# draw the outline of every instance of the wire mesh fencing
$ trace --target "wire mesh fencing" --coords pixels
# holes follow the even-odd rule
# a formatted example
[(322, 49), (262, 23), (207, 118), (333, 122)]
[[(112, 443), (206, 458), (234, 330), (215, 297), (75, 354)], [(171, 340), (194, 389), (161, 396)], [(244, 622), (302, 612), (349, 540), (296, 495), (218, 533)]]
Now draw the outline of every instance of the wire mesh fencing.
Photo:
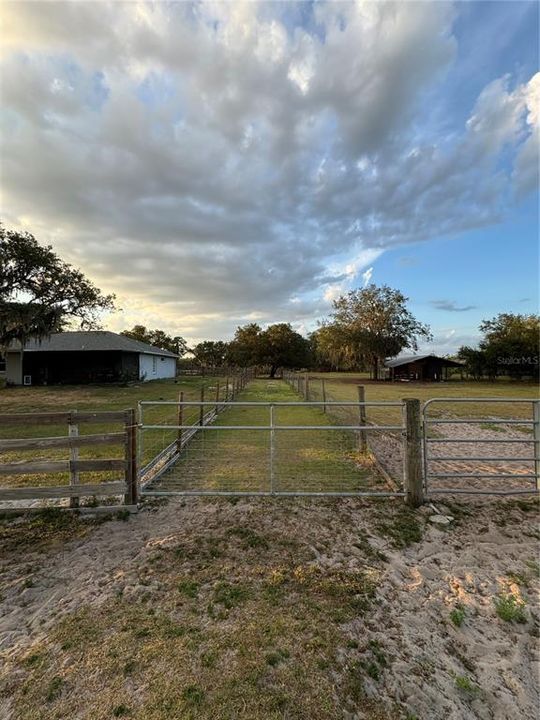
[[(430, 399), (423, 403), (421, 422), (424, 488), (424, 494), (478, 494), (497, 495), (530, 494), (540, 490), (540, 401), (530, 398), (479, 397), (473, 398), (448, 397)], [(364, 407), (364, 422), (375, 426), (367, 440), (380, 468), (385, 471), (398, 483), (402, 481), (405, 463), (403, 438), (400, 432), (374, 429), (378, 425), (395, 421), (398, 410), (382, 403), (371, 407), (368, 399), (365, 405), (359, 405), (359, 413)], [(286, 373), (284, 379), (308, 400), (328, 402), (327, 411), (335, 416), (337, 422), (344, 422), (356, 408), (342, 407), (336, 413), (331, 404), (334, 400), (341, 400), (333, 392), (335, 386), (319, 376), (312, 377), (305, 373)], [(346, 391), (349, 396), (357, 392), (359, 400), (366, 400), (370, 388), (359, 385), (354, 389), (349, 384)]]
[[(370, 456), (362, 451), (359, 421), (338, 424), (319, 403), (285, 402), (225, 402), (220, 404), (219, 413), (211, 403), (141, 403), (141, 433), (144, 438), (147, 434), (156, 441), (155, 433), (162, 433), (161, 446), (176, 444), (176, 452), (160, 465), (154, 463), (154, 473), (143, 483), (143, 492), (150, 494), (188, 494), (361, 495), (396, 494), (376, 468)], [(207, 422), (197, 422), (202, 405)], [(179, 416), (195, 421), (178, 423)]]

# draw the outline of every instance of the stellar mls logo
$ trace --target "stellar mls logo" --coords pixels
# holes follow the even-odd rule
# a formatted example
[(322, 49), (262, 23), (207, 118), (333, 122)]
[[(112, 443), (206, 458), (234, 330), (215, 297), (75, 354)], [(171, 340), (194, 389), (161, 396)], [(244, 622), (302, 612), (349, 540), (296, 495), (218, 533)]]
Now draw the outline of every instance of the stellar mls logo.
[(497, 357), (497, 363), (501, 365), (539, 365), (539, 356), (508, 356), (506, 357)]

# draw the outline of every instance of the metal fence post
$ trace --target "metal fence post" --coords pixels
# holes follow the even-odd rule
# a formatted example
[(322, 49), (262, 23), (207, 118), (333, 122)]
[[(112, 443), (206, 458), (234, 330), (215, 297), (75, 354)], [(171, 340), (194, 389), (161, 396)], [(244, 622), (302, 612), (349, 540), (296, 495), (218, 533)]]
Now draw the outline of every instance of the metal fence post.
[(180, 426), (183, 426), (183, 410), (184, 392), (180, 390), (179, 395), (179, 401), (177, 413), (177, 425), (179, 426), (177, 436), (177, 451), (180, 452), (182, 447), (182, 436), (183, 428)]
[[(365, 388), (362, 384), (357, 387), (358, 394), (359, 410), (359, 423), (361, 427), (366, 426), (366, 409), (364, 404), (365, 400)], [(359, 449), (361, 453), (366, 453), (368, 449), (366, 430), (359, 430)]]
[(404, 453), (404, 485), (406, 496), (406, 503), (412, 507), (417, 507), (423, 504), (424, 500), (423, 491), (422, 435), (421, 428), (420, 400), (407, 398), (403, 399), (405, 416)]
[(270, 406), (270, 491), (273, 495), (275, 491), (274, 462), (275, 444), (274, 421), (274, 406), (272, 403)]
[[(78, 424), (74, 420), (77, 412), (75, 409), (71, 414), (68, 426), (68, 437), (78, 437), (79, 433), (79, 429)], [(78, 485), (80, 480), (79, 472), (70, 468), (70, 485)], [(70, 447), (70, 462), (76, 462), (79, 458), (79, 450), (75, 447)], [(71, 508), (75, 508), (79, 507), (79, 497), (72, 496), (69, 500), (69, 505)]]
[(204, 418), (204, 405), (203, 405), (205, 397), (205, 391), (204, 384), (201, 388), (200, 393), (200, 401), (199, 422), (200, 426), (204, 425), (203, 424)]
[(536, 486), (537, 490), (540, 490), (540, 401), (536, 400), (533, 404), (533, 418), (534, 422), (533, 426), (534, 432), (534, 456), (535, 460), (534, 463), (535, 468), (534, 470), (536, 477)]

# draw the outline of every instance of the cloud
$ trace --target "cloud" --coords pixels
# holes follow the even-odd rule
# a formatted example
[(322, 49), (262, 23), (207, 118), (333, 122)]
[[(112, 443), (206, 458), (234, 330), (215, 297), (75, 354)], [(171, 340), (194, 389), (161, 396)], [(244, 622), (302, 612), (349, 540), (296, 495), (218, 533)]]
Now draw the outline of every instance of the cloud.
[(303, 325), (327, 310), (330, 300), (363, 280), (358, 275), (389, 248), (473, 229), (500, 220), (510, 200), (511, 188), (520, 196), (534, 185), (531, 168), (535, 155), (533, 94), (538, 80), (519, 85), (506, 75), (482, 90), (466, 122), (451, 133), (422, 133), (426, 96), (459, 57), (453, 26), (456, 10), (447, 3), (318, 3), (313, 6), (260, 3), (47, 3), (3, 3), (3, 39), (0, 72), (3, 105), (1, 143), (4, 223), (29, 230), (94, 279), (104, 290), (117, 292), (125, 309), (124, 321), (146, 321), (199, 337), (231, 334), (238, 323), (255, 312), (269, 321), (286, 318)]
[(369, 267), (364, 273), (362, 273), (363, 286), (366, 287), (370, 282), (372, 278), (373, 274), (373, 267)]
[(447, 311), (452, 312), (464, 312), (472, 310), (478, 308), (475, 305), (459, 306), (453, 301), (445, 300), (434, 300), (429, 303), (434, 307), (439, 310)]

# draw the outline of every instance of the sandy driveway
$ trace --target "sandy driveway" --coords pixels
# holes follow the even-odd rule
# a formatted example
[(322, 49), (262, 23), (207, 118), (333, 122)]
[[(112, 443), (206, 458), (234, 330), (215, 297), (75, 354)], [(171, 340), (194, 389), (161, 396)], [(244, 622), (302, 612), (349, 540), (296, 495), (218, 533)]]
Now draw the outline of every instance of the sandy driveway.
[[(538, 589), (538, 514), (530, 504), (500, 501), (439, 508), (457, 518), (447, 530), (428, 523), (429, 507), (418, 512), (423, 538), (402, 549), (395, 548), (380, 527), (402, 508), (401, 501), (250, 500), (234, 503), (191, 499), (144, 511), (125, 522), (117, 520), (104, 523), (81, 538), (35, 550), (31, 544), (4, 547), (1, 576), (0, 647), (3, 669), (0, 679), (0, 718), (18, 720), (10, 684), (21, 675), (20, 658), (39, 642), (47, 642), (48, 632), (63, 618), (83, 607), (95, 610), (121, 592), (124, 598), (136, 600), (144, 591), (159, 590), (159, 581), (148, 575), (153, 556), (162, 549), (196, 537), (240, 526), (256, 528), (259, 533), (293, 542), (311, 554), (312, 564), (324, 572), (339, 569), (349, 573), (373, 561), (373, 553), (380, 552), (380, 577), (373, 611), (346, 623), (342, 629), (346, 638), (338, 655), (339, 673), (350, 672), (368, 639), (383, 646), (388, 663), (377, 678), (365, 677), (364, 686), (366, 695), (393, 708), (404, 708), (421, 720), (463, 720), (467, 718), (534, 719), (538, 705), (538, 627), (536, 593)], [(494, 598), (509, 591), (525, 601), (527, 619), (523, 624), (502, 621), (495, 613)], [(361, 702), (353, 712), (343, 709), (343, 718), (383, 717), (364, 713)], [(461, 627), (452, 624), (449, 613), (462, 606), (465, 618)], [(76, 717), (92, 718), (91, 706)], [(369, 545), (358, 544), (359, 535), (369, 539)], [(84, 686), (72, 688), (72, 693), (81, 692)], [(472, 684), (461, 688), (464, 677)]]

